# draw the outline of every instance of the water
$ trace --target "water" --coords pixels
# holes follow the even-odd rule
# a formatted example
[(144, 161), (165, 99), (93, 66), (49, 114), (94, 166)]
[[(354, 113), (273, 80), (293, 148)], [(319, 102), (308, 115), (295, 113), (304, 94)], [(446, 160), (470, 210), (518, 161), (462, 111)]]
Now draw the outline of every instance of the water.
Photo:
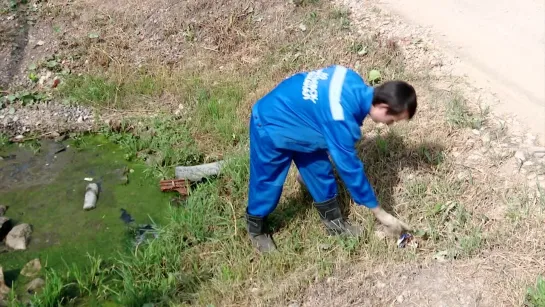
[[(76, 141), (58, 143), (51, 141), (41, 141), (40, 151), (36, 153), (29, 148), (16, 145), (0, 148), (0, 156), (4, 157), (0, 162), (0, 204), (10, 206), (5, 215), (11, 218), (16, 223), (27, 223), (32, 225), (33, 230), (29, 247), (26, 251), (12, 252), (0, 247), (0, 263), (5, 271), (19, 271), (24, 264), (34, 258), (40, 258), (42, 265), (60, 269), (65, 268), (65, 264), (87, 264), (87, 253), (105, 258), (115, 257), (120, 253), (126, 252), (129, 242), (128, 227), (120, 218), (123, 208), (135, 219), (136, 224), (163, 223), (166, 217), (169, 200), (174, 194), (160, 192), (158, 179), (146, 177), (145, 164), (127, 162), (124, 158), (125, 154), (120, 148), (100, 137), (87, 137)], [(83, 204), (86, 186), (90, 182), (85, 180), (90, 178), (99, 185), (100, 190), (96, 208), (90, 211), (83, 211)]]

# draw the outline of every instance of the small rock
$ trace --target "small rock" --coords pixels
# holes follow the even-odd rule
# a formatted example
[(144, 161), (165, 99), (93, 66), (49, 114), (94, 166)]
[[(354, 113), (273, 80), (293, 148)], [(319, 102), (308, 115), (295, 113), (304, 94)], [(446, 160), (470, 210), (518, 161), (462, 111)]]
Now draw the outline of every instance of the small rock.
[(0, 265), (0, 304), (2, 304), (5, 300), (7, 296), (11, 290), (10, 289), (5, 283), (3, 269)]
[(64, 134), (60, 135), (54, 138), (54, 141), (57, 142), (61, 142), (67, 139), (68, 137), (68, 135), (67, 134)]
[[(7, 210), (7, 206), (1, 205), (0, 206), (0, 217), (3, 216), (4, 216), (4, 215)], [(3, 158), (0, 157), (0, 162)]]
[(386, 285), (385, 283), (378, 281), (377, 282), (375, 286), (377, 288), (381, 289), (385, 287)]
[(457, 175), (458, 180), (462, 180), (460, 181), (467, 179), (469, 176), (470, 175), (466, 172), (461, 172), (457, 174)]
[(35, 277), (39, 272), (42, 268), (39, 258), (38, 260), (37, 258), (32, 260), (25, 265), (21, 271), (21, 275), (28, 277)]
[(329, 244), (319, 244), (318, 247), (320, 250), (329, 250), (331, 247), (331, 245)]
[(534, 152), (533, 156), (534, 154), (534, 158), (535, 157), (539, 159), (543, 158), (544, 156), (545, 158), (545, 151), (543, 152)]
[(485, 143), (490, 143), (491, 139), (489, 134), (484, 134), (481, 138), (481, 140)]
[(83, 116), (79, 116), (77, 120), (77, 123), (83, 123), (84, 119), (83, 120)]
[(480, 135), (480, 131), (476, 129), (474, 129), (473, 128), (472, 133), (476, 135)]
[(46, 80), (46, 76), (45, 75), (41, 75), (43, 76), (40, 76), (38, 83), (39, 85), (43, 85), (44, 84)]
[(523, 164), (523, 166), (530, 166), (534, 165), (534, 162), (530, 161), (525, 161)]
[(250, 290), (252, 293), (256, 293), (259, 292), (259, 288), (255, 287)]
[(308, 30), (307, 29), (306, 25), (302, 24), (300, 24), (299, 27), (300, 30), (304, 32), (304, 31)]
[(12, 227), (12, 223), (10, 218), (2, 216), (0, 216), (0, 241), (3, 240), (6, 235), (11, 231)]
[(396, 301), (399, 303), (403, 303), (404, 299), (403, 295), (399, 295), (398, 297), (397, 295)]
[(42, 46), (46, 43), (42, 40), (40, 40), (36, 42), (36, 46)]
[(45, 286), (45, 282), (44, 280), (40, 278), (36, 278), (29, 283), (27, 284), (26, 289), (27, 292), (32, 295), (38, 292)]
[(18, 116), (14, 116), (12, 119), (13, 122), (17, 122), (19, 119), (19, 117)]
[(525, 161), (526, 159), (524, 152), (520, 151), (517, 151), (515, 154), (515, 158), (520, 161)]
[(545, 157), (545, 147), (533, 147), (531, 150), (532, 155), (537, 158), (541, 158)]
[(32, 231), (31, 225), (27, 224), (21, 224), (12, 228), (12, 229), (8, 234), (5, 241), (6, 246), (12, 249), (17, 250), (26, 250)]

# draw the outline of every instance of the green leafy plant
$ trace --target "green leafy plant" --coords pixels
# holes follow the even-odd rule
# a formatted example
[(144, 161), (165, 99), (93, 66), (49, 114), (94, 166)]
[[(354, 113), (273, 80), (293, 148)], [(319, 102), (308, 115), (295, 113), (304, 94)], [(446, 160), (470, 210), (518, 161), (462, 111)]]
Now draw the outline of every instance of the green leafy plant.
[(30, 105), (38, 102), (47, 101), (51, 98), (45, 93), (40, 92), (36, 91), (22, 91), (14, 94), (7, 95), (5, 98), (6, 105), (15, 103), (20, 102), (25, 106), (26, 105)]
[(368, 74), (368, 81), (373, 85), (379, 83), (381, 79), (381, 72), (378, 70), (370, 70)]
[(528, 290), (526, 306), (531, 307), (541, 307), (545, 306), (545, 278), (544, 278), (540, 276), (537, 281), (536, 286)]
[(28, 76), (30, 80), (34, 82), (38, 82), (39, 81), (39, 77), (33, 72), (29, 72)]

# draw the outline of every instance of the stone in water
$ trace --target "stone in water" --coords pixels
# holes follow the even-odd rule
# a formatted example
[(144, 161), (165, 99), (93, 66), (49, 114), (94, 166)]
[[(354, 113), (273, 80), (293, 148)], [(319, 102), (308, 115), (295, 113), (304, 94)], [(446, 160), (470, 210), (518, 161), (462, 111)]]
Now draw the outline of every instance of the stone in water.
[(14, 227), (8, 234), (5, 241), (6, 246), (14, 250), (26, 250), (32, 231), (31, 225), (27, 224), (21, 224)]
[(91, 183), (87, 185), (84, 201), (83, 209), (86, 210), (90, 210), (95, 208), (98, 194), (98, 185), (95, 183)]

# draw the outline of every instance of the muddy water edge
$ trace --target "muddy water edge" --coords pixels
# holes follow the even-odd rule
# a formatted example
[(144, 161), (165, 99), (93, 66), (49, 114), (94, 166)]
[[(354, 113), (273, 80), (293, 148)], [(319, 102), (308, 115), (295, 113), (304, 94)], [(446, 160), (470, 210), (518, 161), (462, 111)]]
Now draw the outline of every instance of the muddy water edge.
[[(32, 226), (32, 233), (28, 249), (24, 251), (11, 251), (0, 243), (0, 263), (8, 279), (16, 280), (20, 270), (27, 262), (38, 257), (43, 265), (60, 270), (66, 269), (66, 264), (71, 265), (84, 266), (88, 264), (87, 254), (101, 256), (104, 260), (129, 251), (134, 241), (129, 227), (140, 224), (162, 224), (168, 217), (169, 201), (173, 194), (160, 192), (157, 180), (145, 172), (147, 166), (141, 163), (130, 162), (125, 159), (125, 153), (116, 145), (109, 143), (105, 138), (98, 136), (87, 136), (78, 139), (59, 142), (48, 140), (23, 145), (13, 144), (0, 147), (0, 204), (9, 207), (5, 215), (12, 219), (13, 224), (27, 223)], [(86, 187), (91, 181), (99, 185), (99, 194), (95, 209), (88, 211), (82, 210)], [(128, 224), (121, 217), (121, 208), (130, 214), (134, 221)]]

